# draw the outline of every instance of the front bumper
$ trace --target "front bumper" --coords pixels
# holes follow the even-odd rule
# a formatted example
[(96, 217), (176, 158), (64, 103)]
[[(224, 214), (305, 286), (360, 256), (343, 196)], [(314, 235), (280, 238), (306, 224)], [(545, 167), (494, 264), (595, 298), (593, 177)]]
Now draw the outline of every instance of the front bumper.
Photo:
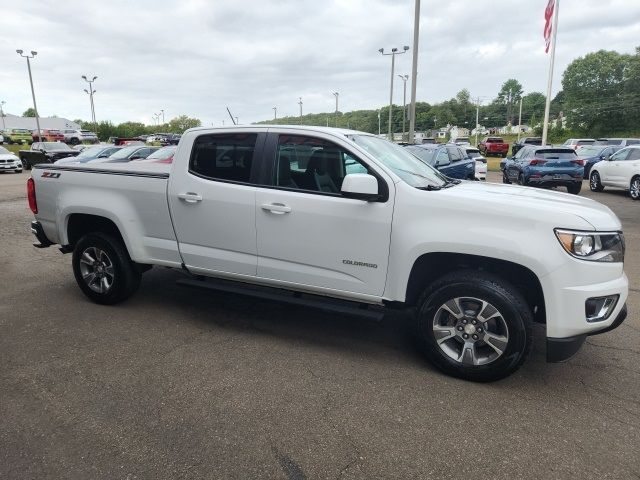
[(572, 357), (581, 347), (588, 336), (600, 334), (613, 330), (623, 323), (627, 316), (627, 307), (625, 303), (622, 308), (614, 320), (610, 325), (605, 326), (601, 329), (592, 331), (588, 333), (565, 338), (552, 338), (548, 337), (546, 341), (547, 351), (546, 357), (547, 362), (554, 363), (566, 361)]
[(23, 168), (22, 163), (20, 162), (16, 162), (12, 163), (1, 163), (0, 166), (0, 170), (22, 170)]

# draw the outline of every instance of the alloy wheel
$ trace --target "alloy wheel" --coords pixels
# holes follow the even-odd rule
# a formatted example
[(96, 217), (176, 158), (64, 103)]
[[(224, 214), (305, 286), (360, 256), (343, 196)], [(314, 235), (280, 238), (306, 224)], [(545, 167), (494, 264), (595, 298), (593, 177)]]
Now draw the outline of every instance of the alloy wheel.
[(467, 366), (490, 364), (503, 355), (509, 342), (509, 334), (506, 321), (498, 309), (489, 303), (481, 299), (470, 297), (456, 297), (441, 305), (434, 316), (432, 328), (438, 346), (443, 353), (456, 362)]
[(114, 280), (114, 267), (112, 262), (108, 255), (102, 250), (96, 247), (88, 247), (82, 253), (79, 264), (82, 277), (84, 281), (90, 289), (97, 293), (103, 294), (108, 292), (112, 288)]
[(635, 200), (636, 200), (640, 199), (640, 177), (637, 177), (632, 180), (630, 187), (630, 196)]
[(596, 190), (599, 188), (600, 182), (599, 173), (595, 172), (591, 175), (590, 180), (590, 186), (591, 190)]

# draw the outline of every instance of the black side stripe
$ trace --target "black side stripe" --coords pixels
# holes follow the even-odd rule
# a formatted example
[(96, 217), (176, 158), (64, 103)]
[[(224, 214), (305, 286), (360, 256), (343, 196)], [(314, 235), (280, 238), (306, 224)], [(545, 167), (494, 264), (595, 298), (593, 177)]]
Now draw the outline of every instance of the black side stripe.
[(44, 170), (51, 170), (64, 171), (79, 172), (110, 175), (129, 176), (151, 178), (165, 179), (169, 178), (169, 173), (158, 173), (144, 172), (121, 170), (100, 170), (80, 167), (46, 164), (33, 165), (33, 169)]

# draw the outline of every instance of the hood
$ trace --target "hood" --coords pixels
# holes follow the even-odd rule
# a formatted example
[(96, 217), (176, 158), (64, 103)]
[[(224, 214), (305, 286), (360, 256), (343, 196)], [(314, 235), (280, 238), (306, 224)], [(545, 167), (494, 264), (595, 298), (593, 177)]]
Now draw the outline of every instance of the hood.
[(19, 159), (18, 157), (13, 154), (0, 154), (0, 160), (5, 160), (18, 161)]
[(553, 228), (578, 228), (605, 231), (621, 230), (621, 223), (615, 214), (606, 206), (593, 200), (576, 195), (549, 190), (522, 186), (465, 181), (458, 185), (442, 190), (448, 196), (452, 196), (463, 201), (468, 200), (480, 212), (490, 209), (494, 211), (499, 210), (506, 216), (512, 216), (521, 220), (529, 218), (535, 222), (545, 221), (554, 224)]

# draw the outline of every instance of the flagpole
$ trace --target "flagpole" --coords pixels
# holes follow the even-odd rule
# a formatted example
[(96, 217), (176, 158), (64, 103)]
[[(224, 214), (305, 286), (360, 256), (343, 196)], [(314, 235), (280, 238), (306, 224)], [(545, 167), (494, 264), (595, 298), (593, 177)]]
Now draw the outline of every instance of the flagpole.
[(551, 96), (555, 55), (555, 51), (557, 31), (558, 21), (559, 4), (560, 0), (555, 0), (553, 21), (552, 30), (551, 48), (547, 90), (543, 127), (542, 140), (541, 144), (546, 145), (547, 143), (549, 115)]

